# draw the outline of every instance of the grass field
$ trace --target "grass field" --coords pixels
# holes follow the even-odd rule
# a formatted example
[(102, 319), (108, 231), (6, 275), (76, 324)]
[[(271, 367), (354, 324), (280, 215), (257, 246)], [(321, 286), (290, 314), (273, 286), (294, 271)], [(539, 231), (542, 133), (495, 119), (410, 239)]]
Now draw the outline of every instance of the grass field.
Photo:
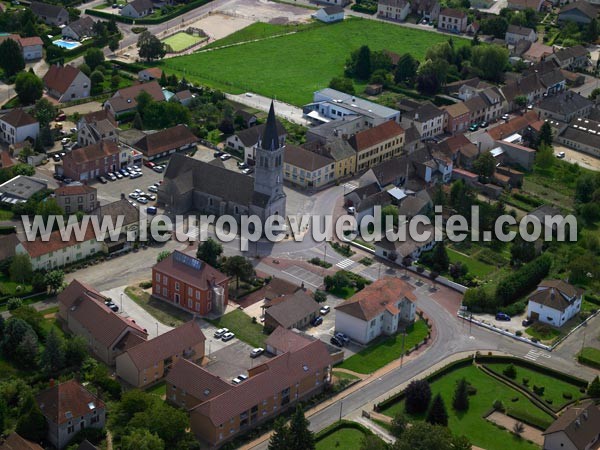
[(146, 392), (150, 394), (155, 395), (163, 399), (166, 395), (166, 383), (167, 382), (163, 381), (161, 382), (156, 384), (149, 388)]
[(362, 441), (365, 435), (362, 431), (354, 428), (340, 428), (331, 434), (316, 442), (316, 450), (328, 450), (336, 448), (347, 450), (360, 450)]
[(449, 248), (448, 247), (447, 252), (451, 263), (461, 262), (467, 267), (469, 272), (480, 279), (484, 278), (496, 269), (495, 268), (476, 259), (460, 253)]
[(169, 326), (176, 327), (192, 319), (192, 315), (163, 301), (157, 299), (151, 296), (140, 288), (136, 286), (131, 286), (126, 288), (125, 289), (125, 294), (131, 298), (131, 299), (143, 308), (157, 320), (162, 323)]
[[(302, 105), (311, 101), (313, 92), (327, 86), (332, 77), (342, 75), (345, 63), (351, 52), (367, 42), (372, 50), (388, 49), (400, 53), (410, 51), (417, 59), (422, 59), (430, 46), (436, 43), (446, 41), (449, 37), (434, 33), (402, 27), (382, 22), (353, 18), (324, 27), (316, 27), (303, 32), (208, 52), (204, 52), (163, 60), (162, 65), (169, 74), (173, 72), (189, 80), (234, 93), (250, 91), (298, 105)], [(466, 45), (468, 41), (453, 36), (455, 45)], [(357, 86), (359, 92), (365, 86)]]
[[(336, 367), (347, 369), (358, 373), (367, 374), (375, 371), (395, 360), (400, 358), (402, 350), (402, 346), (403, 336), (397, 334), (377, 341), (344, 361)], [(427, 325), (421, 320), (417, 320), (409, 330), (405, 338), (404, 347), (405, 350), (412, 348), (426, 337), (429, 331)]]
[(548, 325), (536, 323), (525, 329), (525, 333), (530, 336), (537, 339), (542, 342), (552, 341), (561, 335), (561, 332), (557, 329)]
[[(533, 393), (533, 386), (543, 386), (545, 389), (542, 398), (546, 401), (548, 400), (552, 402), (550, 405), (553, 409), (559, 408), (570, 401), (579, 399), (582, 395), (578, 386), (552, 377), (535, 370), (520, 366), (515, 365), (517, 376), (514, 382), (529, 391)], [(508, 364), (504, 363), (486, 363), (485, 366), (497, 373), (501, 374)], [(527, 378), (529, 381), (527, 386), (522, 385), (523, 378)], [(565, 398), (563, 394), (571, 395), (571, 399)]]
[(192, 35), (184, 32), (179, 32), (161, 41), (171, 47), (174, 52), (178, 52), (183, 50), (201, 41), (202, 39), (201, 37)]
[[(444, 400), (449, 414), (449, 427), (452, 432), (459, 435), (465, 435), (474, 445), (490, 450), (540, 450), (537, 446), (517, 437), (508, 431), (501, 429), (484, 419), (483, 415), (490, 410), (496, 400), (502, 401), (507, 410), (517, 414), (533, 416), (538, 420), (549, 424), (553, 421), (551, 417), (537, 407), (521, 394), (484, 373), (474, 366), (469, 366), (454, 371), (433, 382), (431, 386), (433, 396), (440, 392)], [(467, 413), (456, 413), (451, 406), (456, 382), (462, 378), (466, 378), (477, 390), (476, 395), (469, 397), (470, 405)], [(393, 417), (397, 412), (404, 412), (404, 402), (399, 402), (384, 410), (383, 414)], [(420, 420), (424, 417), (412, 417), (411, 420)]]
[(9, 210), (0, 209), (0, 219), (1, 221), (5, 221), (12, 220), (14, 216), (13, 212)]
[(600, 369), (600, 350), (592, 347), (586, 347), (579, 353), (580, 361), (581, 363)]
[(264, 342), (268, 335), (263, 333), (263, 327), (257, 323), (252, 323), (252, 319), (242, 311), (238, 309), (226, 314), (215, 320), (209, 320), (212, 324), (219, 328), (228, 328), (231, 332), (235, 333), (236, 337), (254, 347), (264, 347)]

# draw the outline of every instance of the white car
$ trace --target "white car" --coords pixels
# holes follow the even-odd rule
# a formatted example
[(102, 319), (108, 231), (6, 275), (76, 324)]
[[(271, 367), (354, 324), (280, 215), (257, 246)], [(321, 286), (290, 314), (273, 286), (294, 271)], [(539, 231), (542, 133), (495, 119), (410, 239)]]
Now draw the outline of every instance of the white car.
[(70, 138), (66, 137), (61, 140), (61, 144), (64, 145), (68, 144), (70, 142)]
[(134, 192), (139, 195), (143, 194), (143, 191), (140, 189), (138, 188), (133, 191)]
[(320, 308), (320, 313), (321, 315), (325, 315), (329, 313), (331, 309), (331, 307), (327, 305), (324, 306)]
[(560, 159), (566, 158), (564, 157), (566, 156), (565, 152), (561, 152), (557, 153), (556, 157)]
[(134, 192), (133, 192), (129, 194), (129, 197), (132, 199), (138, 199), (139, 195), (138, 193)]
[(137, 201), (141, 204), (146, 204), (148, 203), (148, 199), (145, 197), (141, 196), (137, 198)]
[(221, 338), (222, 341), (225, 342), (226, 342), (235, 338), (235, 334), (231, 332), (226, 332)]
[(251, 358), (255, 358), (259, 356), (264, 353), (264, 349), (259, 347), (260, 348), (254, 348), (251, 352), (250, 354)]
[(216, 338), (220, 338), (225, 334), (229, 332), (230, 331), (226, 328), (220, 328), (222, 329), (218, 329), (214, 334), (215, 339)]
[(148, 188), (149, 193), (150, 192), (156, 193), (158, 192), (158, 188), (154, 185), (150, 186)]

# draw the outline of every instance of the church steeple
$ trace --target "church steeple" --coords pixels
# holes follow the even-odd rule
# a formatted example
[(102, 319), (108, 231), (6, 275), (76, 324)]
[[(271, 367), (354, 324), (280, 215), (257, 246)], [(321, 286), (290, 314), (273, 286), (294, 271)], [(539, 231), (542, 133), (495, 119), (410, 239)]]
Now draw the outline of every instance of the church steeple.
[(278, 133), (277, 128), (277, 124), (274, 109), (274, 104), (272, 100), (270, 107), (267, 120), (263, 134), (261, 140), (260, 145), (262, 149), (272, 151), (276, 149), (280, 148), (280, 142)]

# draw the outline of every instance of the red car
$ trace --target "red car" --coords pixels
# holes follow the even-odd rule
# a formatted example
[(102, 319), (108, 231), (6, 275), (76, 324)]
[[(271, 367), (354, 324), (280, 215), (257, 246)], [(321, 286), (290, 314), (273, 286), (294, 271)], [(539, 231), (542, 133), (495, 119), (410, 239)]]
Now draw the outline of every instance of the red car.
[(62, 113), (58, 115), (55, 120), (57, 122), (65, 121), (66, 119), (67, 118), (65, 113)]
[(154, 163), (150, 161), (147, 161), (143, 164), (147, 167), (152, 168), (156, 165)]

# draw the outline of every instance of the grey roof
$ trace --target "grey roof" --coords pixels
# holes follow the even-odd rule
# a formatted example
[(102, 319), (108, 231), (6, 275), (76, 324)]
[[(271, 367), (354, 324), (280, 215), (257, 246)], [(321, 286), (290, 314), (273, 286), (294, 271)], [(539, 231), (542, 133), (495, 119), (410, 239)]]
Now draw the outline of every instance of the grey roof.
[(560, 11), (559, 15), (566, 12), (573, 10), (578, 10), (590, 18), (596, 18), (598, 14), (598, 10), (595, 6), (591, 4), (586, 1), (575, 1), (577, 2), (570, 3), (562, 7)]
[(92, 18), (88, 16), (85, 16), (69, 24), (68, 27), (72, 29), (78, 36), (91, 36), (93, 33), (94, 22)]
[(138, 12), (142, 12), (149, 9), (152, 9), (154, 6), (151, 0), (133, 0), (130, 4), (132, 8), (136, 10)]
[(28, 200), (34, 194), (44, 189), (47, 189), (48, 185), (46, 181), (41, 179), (22, 175), (18, 175), (0, 185), (0, 201), (14, 203)]
[(534, 92), (543, 88), (537, 74), (533, 74), (520, 78), (512, 82), (508, 83), (502, 88), (502, 92), (505, 97), (509, 102), (514, 100), (517, 96), (523, 95), (527, 96), (527, 94)]
[(565, 78), (561, 70), (558, 68), (551, 71), (544, 73), (540, 75), (540, 81), (544, 87), (549, 88), (565, 81)]
[(31, 2), (30, 7), (33, 13), (37, 16), (43, 16), (48, 17), (57, 18), (62, 12), (67, 13), (66, 9), (60, 6), (39, 2)]
[(404, 114), (405, 117), (416, 121), (427, 121), (439, 116), (441, 116), (445, 113), (430, 102), (426, 102), (414, 110), (408, 112)]
[(416, 127), (412, 126), (405, 130), (405, 143), (409, 143), (418, 141), (422, 138), (419, 132)]
[(273, 319), (280, 325), (285, 328), (289, 328), (308, 317), (318, 312), (320, 308), (319, 304), (308, 294), (305, 291), (301, 290), (293, 294), (284, 297), (282, 301), (266, 309), (265, 314), (269, 316)]
[(267, 119), (261, 139), (261, 148), (265, 150), (275, 150), (279, 148), (280, 144), (277, 122), (274, 111), (274, 104), (272, 100), (270, 107)]
[(409, 169), (409, 163), (407, 157), (401, 158), (393, 158), (378, 164), (370, 169), (373, 173), (381, 187), (385, 186), (393, 182), (400, 177), (404, 177)]
[(413, 217), (416, 215), (421, 213), (429, 208), (432, 204), (432, 200), (429, 194), (426, 190), (421, 190), (414, 195), (410, 195), (403, 199), (400, 204), (398, 208), (400, 215), (404, 215), (408, 217)]
[(92, 212), (93, 215), (97, 215), (100, 217), (105, 217), (109, 216), (113, 218), (113, 223), (116, 223), (117, 217), (124, 216), (123, 225), (124, 226), (139, 222), (139, 212), (138, 208), (134, 206), (126, 199), (120, 199), (120, 200), (101, 206)]
[[(250, 147), (256, 145), (259, 141), (265, 130), (266, 124), (262, 124), (243, 130), (237, 132), (236, 135), (245, 147)], [(277, 129), (277, 134), (282, 137), (286, 135), (287, 133), (285, 129), (281, 123), (276, 119)]]
[(341, 7), (336, 5), (330, 5), (332, 6), (327, 6), (323, 8), (322, 8), (326, 14), (330, 15), (339, 14), (344, 12), (344, 8)]
[(587, 146), (596, 148), (600, 148), (600, 133), (596, 134), (591, 133), (587, 130), (590, 128), (586, 128), (586, 131), (572, 126), (568, 126), (563, 132), (560, 136), (563, 139), (583, 144)]
[(543, 98), (537, 108), (554, 113), (564, 115), (569, 115), (590, 107), (594, 104), (592, 101), (573, 91), (564, 91), (556, 95)]
[(164, 176), (165, 183), (160, 187), (172, 186), (180, 195), (196, 189), (218, 198), (222, 198), (240, 205), (249, 205), (254, 204), (259, 206), (265, 203), (265, 198), (254, 192), (254, 179), (243, 174), (188, 157), (182, 154), (174, 153), (171, 157)]
[(543, 434), (546, 435), (558, 432), (564, 432), (577, 450), (583, 450), (587, 449), (590, 443), (597, 437), (600, 426), (600, 409), (595, 405), (593, 401), (587, 400), (578, 405), (574, 405), (566, 409), (550, 426)]
[(338, 129), (341, 127), (347, 128), (349, 125), (353, 126), (355, 122), (356, 127), (354, 131), (360, 131), (364, 129), (363, 120), (362, 116), (356, 115), (346, 116), (344, 118), (337, 120), (333, 120), (319, 125), (314, 127), (310, 128), (310, 133), (323, 139), (326, 139), (335, 136)]
[(576, 45), (576, 46), (564, 48), (555, 52), (554, 55), (559, 61), (565, 61), (571, 58), (586, 57), (588, 52), (586, 48), (580, 45)]
[(329, 100), (343, 103), (346, 108), (357, 111), (362, 114), (369, 115), (366, 113), (371, 113), (376, 115), (379, 117), (386, 117), (396, 115), (398, 111), (388, 107), (345, 93), (329, 88), (325, 88), (315, 93), (331, 98)]
[(305, 143), (303, 147), (311, 151), (319, 152), (337, 161), (340, 161), (356, 155), (356, 152), (348, 142), (340, 137), (331, 137), (324, 143), (316, 141)]
[(405, 0), (379, 0), (378, 3), (380, 5), (389, 6), (397, 8), (404, 8), (405, 6), (408, 2)]
[(509, 25), (507, 32), (508, 33), (515, 34), (523, 36), (529, 36), (532, 31), (535, 31), (530, 28), (514, 25)]

